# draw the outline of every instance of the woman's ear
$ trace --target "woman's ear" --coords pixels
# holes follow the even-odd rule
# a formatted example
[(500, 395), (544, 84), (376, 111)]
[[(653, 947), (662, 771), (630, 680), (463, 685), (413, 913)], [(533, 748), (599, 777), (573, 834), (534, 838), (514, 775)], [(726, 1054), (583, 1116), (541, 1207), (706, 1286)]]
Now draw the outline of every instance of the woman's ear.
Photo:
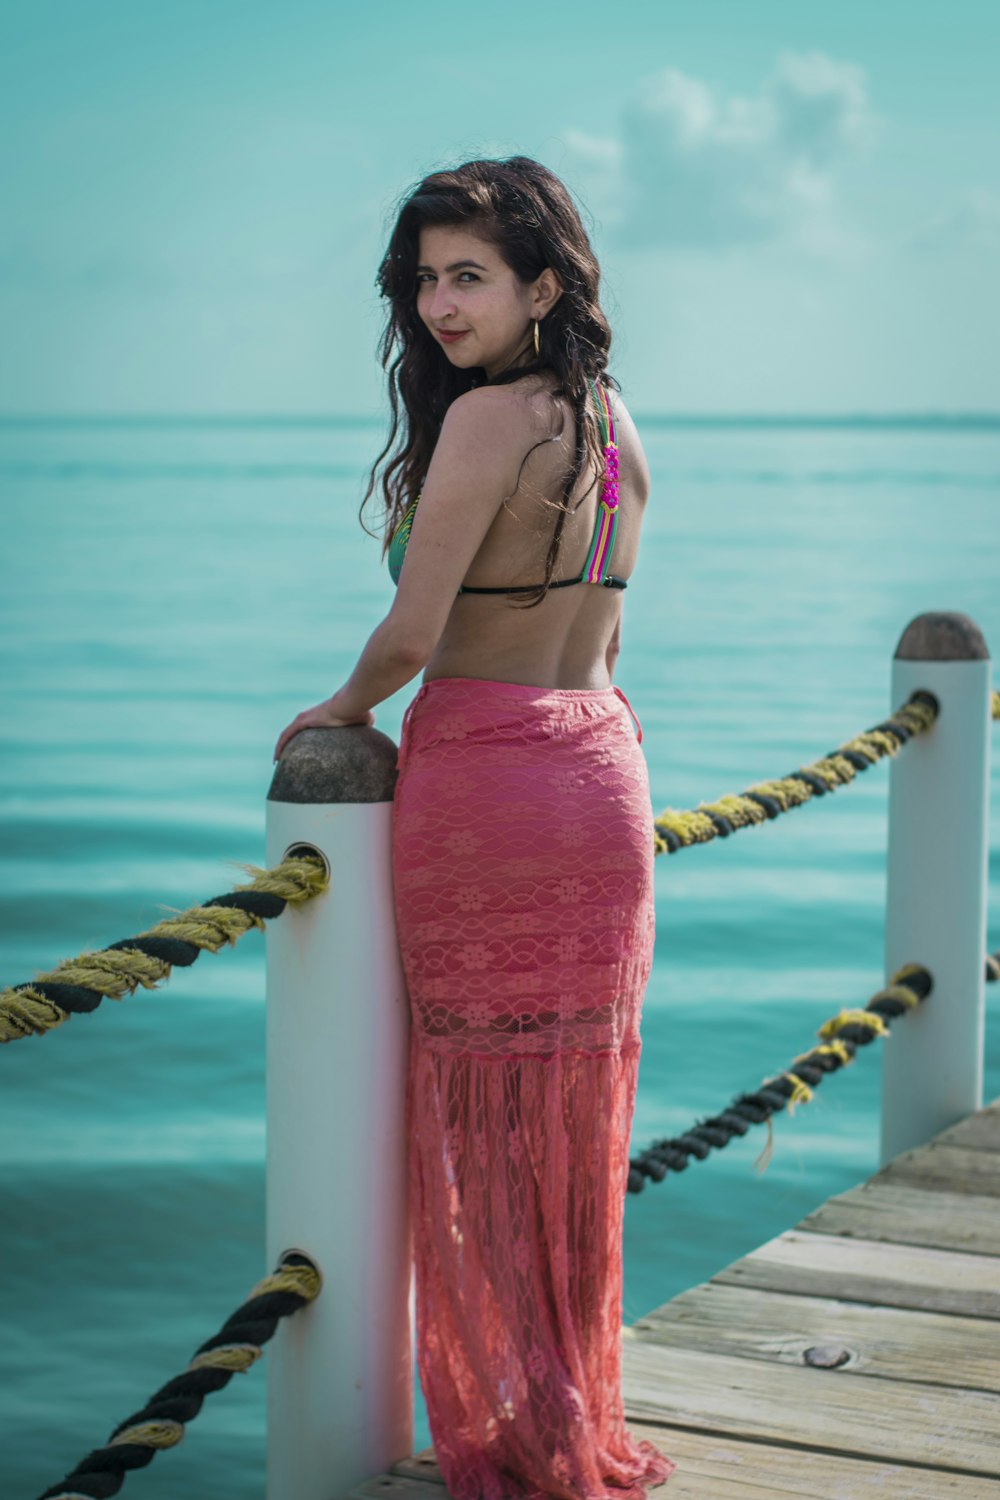
[(558, 301), (564, 290), (562, 282), (557, 272), (550, 267), (546, 267), (536, 280), (535, 287), (535, 316), (544, 317)]

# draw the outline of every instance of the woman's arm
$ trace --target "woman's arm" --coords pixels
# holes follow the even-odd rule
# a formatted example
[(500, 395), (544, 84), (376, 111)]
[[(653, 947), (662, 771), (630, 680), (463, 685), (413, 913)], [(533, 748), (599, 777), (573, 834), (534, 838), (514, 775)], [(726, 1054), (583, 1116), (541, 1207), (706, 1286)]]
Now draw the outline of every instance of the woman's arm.
[(330, 698), (299, 714), (279, 737), (273, 756), (278, 759), (289, 740), (304, 727), (373, 722), (372, 707), (397, 691), (421, 671), (434, 653), (465, 575), (504, 499), (515, 490), (521, 458), (531, 443), (523, 401), (507, 387), (481, 387), (459, 395), (447, 410), (413, 521), (406, 554), (392, 606), (368, 640), (348, 680)]
[(391, 612), (373, 631), (347, 681), (329, 700), (331, 714), (350, 720), (364, 717), (368, 709), (395, 693), (423, 669), (429, 659), (420, 643), (400, 633), (399, 623), (393, 621)]

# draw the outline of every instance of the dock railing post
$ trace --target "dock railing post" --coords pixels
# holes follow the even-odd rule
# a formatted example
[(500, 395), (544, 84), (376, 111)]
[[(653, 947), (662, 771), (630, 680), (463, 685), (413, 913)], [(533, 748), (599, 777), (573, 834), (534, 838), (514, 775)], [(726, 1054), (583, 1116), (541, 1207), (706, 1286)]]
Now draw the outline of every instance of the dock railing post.
[(323, 1287), (317, 1299), (281, 1325), (268, 1347), (268, 1500), (332, 1500), (413, 1452), (411, 1241), (406, 1187), (405, 1098), (409, 1013), (396, 936), (391, 878), (391, 816), (397, 752), (393, 741), (376, 729), (361, 725), (303, 731), (290, 742), (275, 770), (267, 805), (267, 861), (272, 866), (297, 848), (317, 851), (329, 865), (330, 888), (267, 926), (266, 1094), (267, 1102), (266, 1263), (272, 1267), (286, 1251), (304, 1251), (320, 1269)]
[(906, 962), (919, 962), (930, 970), (934, 985), (924, 1004), (895, 1023), (882, 1051), (881, 1164), (916, 1146), (982, 1106), (984, 1038), (991, 667), (986, 643), (976, 623), (962, 613), (932, 612), (916, 616), (902, 633), (892, 664), (891, 706), (900, 706), (918, 687), (931, 691), (941, 707), (933, 727), (907, 744), (890, 763), (885, 948), (886, 978)]

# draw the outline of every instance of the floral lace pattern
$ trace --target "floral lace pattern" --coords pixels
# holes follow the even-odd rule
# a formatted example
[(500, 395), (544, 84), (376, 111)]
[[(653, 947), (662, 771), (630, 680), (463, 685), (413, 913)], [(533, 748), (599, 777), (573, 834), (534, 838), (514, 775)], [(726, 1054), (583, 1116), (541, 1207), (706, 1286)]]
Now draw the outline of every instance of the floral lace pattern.
[(404, 720), (393, 812), (393, 873), (397, 926), (412, 1015), (407, 1098), (409, 1181), (415, 1252), (418, 1367), (436, 1454), (451, 1500), (643, 1500), (676, 1466), (652, 1442), (635, 1440), (625, 1425), (621, 1388), (622, 1231), (629, 1142), (641, 1045), (638, 1022), (654, 946), (652, 809), (640, 729), (620, 689), (556, 690), (479, 679), (439, 678), (421, 686)]

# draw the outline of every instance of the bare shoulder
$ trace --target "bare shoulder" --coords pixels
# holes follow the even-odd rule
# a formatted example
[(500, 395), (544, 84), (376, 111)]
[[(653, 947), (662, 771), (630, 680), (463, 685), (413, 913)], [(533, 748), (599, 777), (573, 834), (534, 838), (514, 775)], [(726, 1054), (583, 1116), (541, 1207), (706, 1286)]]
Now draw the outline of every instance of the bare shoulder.
[(530, 430), (534, 419), (523, 393), (514, 386), (491, 387), (485, 386), (471, 389), (455, 398), (448, 407), (442, 427), (441, 437), (464, 445), (470, 443), (497, 456), (513, 450)]
[[(441, 433), (441, 445), (452, 454), (489, 467), (494, 472), (512, 465), (517, 473), (528, 447), (563, 436), (572, 413), (564, 397), (554, 401), (550, 387), (535, 380), (523, 380), (504, 385), (476, 387), (454, 398), (447, 411)], [(638, 431), (620, 393), (609, 391), (621, 460), (631, 471), (644, 503), (651, 486), (649, 467)]]
[(451, 460), (475, 465), (480, 476), (504, 474), (514, 484), (527, 448), (545, 433), (545, 399), (527, 389), (519, 382), (503, 386), (476, 387), (456, 397), (448, 407), (442, 426), (439, 443)]
[(453, 482), (458, 496), (474, 491), (487, 504), (496, 503), (516, 488), (518, 472), (524, 453), (526, 435), (530, 429), (530, 419), (511, 387), (476, 387), (455, 397), (447, 408), (429, 469), (425, 493), (448, 488)]
[(517, 383), (503, 386), (488, 386), (476, 387), (457, 396), (448, 407), (445, 420), (468, 427), (479, 425), (507, 430), (523, 427), (531, 407), (526, 398), (527, 394)]

